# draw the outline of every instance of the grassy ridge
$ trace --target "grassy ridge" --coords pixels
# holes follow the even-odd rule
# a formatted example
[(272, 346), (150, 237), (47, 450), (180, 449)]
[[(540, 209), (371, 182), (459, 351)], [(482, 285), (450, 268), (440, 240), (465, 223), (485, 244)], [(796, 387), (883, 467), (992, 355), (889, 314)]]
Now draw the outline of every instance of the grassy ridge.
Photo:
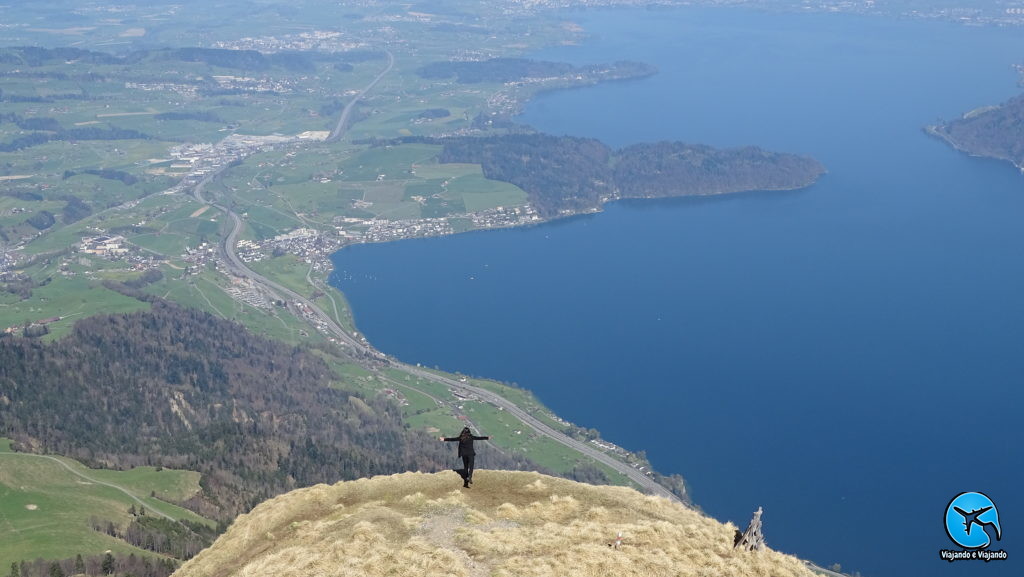
[[(808, 577), (814, 574), (798, 559), (769, 550), (750, 552), (733, 549), (734, 524), (723, 524), (673, 502), (620, 487), (597, 487), (528, 472), (478, 471), (472, 489), (462, 489), (458, 476), (451, 472), (435, 474), (409, 473), (301, 489), (272, 499), (237, 520), (216, 543), (183, 566), (175, 575), (186, 577), (249, 575), (302, 576), (317, 574), (376, 576), (417, 574), (421, 576), (469, 577), (478, 575), (552, 577), (631, 576), (642, 577), (692, 577), (718, 575), (769, 575), (773, 577)], [(619, 533), (623, 539), (621, 547), (609, 547)]]

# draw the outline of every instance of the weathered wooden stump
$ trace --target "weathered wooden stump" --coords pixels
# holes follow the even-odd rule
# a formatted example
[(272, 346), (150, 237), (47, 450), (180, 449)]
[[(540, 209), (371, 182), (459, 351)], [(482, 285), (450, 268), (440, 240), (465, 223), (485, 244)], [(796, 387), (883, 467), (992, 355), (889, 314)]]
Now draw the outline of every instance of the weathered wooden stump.
[(741, 534), (737, 529), (737, 534), (734, 543), (734, 548), (741, 548), (750, 551), (759, 550), (765, 548), (765, 540), (762, 531), (762, 523), (761, 518), (763, 511), (761, 507), (753, 514), (752, 519), (746, 530)]

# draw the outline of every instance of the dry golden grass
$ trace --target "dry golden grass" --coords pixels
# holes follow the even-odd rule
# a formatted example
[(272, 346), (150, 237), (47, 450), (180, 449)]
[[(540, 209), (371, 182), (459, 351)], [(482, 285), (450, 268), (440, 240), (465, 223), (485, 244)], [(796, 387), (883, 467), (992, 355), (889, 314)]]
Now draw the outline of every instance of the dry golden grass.
[[(746, 552), (732, 549), (734, 526), (718, 522), (666, 499), (645, 496), (629, 488), (591, 486), (529, 472), (478, 471), (473, 489), (462, 489), (460, 478), (452, 472), (434, 474), (408, 473), (301, 489), (270, 500), (237, 519), (228, 531), (211, 547), (183, 566), (174, 577), (314, 577), (325, 576), (378, 577), (382, 576), (463, 577), (728, 577), (809, 577), (813, 575), (798, 559), (772, 551)], [(608, 546), (621, 531), (624, 543), (618, 549)]]

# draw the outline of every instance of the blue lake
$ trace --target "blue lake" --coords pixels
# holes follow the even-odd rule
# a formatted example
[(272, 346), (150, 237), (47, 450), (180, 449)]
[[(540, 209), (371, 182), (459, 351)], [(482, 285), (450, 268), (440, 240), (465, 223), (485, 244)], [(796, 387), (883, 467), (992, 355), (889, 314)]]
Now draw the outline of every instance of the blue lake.
[[(629, 10), (564, 12), (593, 35), (584, 45), (553, 49), (536, 56), (579, 63), (632, 59), (654, 63), (661, 71), (652, 78), (545, 95), (530, 105), (520, 120), (548, 132), (596, 137), (614, 146), (666, 138), (728, 147), (749, 144), (815, 156), (830, 172), (808, 190), (711, 198), (618, 202), (602, 213), (529, 228), (348, 248), (336, 255), (334, 283), (350, 297), (358, 326), (377, 347), (404, 360), (514, 382), (532, 390), (559, 414), (633, 450), (645, 450), (657, 470), (684, 475), (698, 504), (710, 515), (742, 525), (762, 505), (768, 544), (783, 551), (873, 577), (917, 575), (1024, 575), (1024, 423), (1024, 178), (1009, 164), (967, 157), (921, 132), (924, 125), (1009, 98), (1019, 91), (1011, 65), (1024, 59), (1024, 31), (830, 14), (775, 14), (733, 9)], [(998, 504), (1008, 562), (946, 562), (937, 553), (952, 546), (942, 522), (946, 504), (961, 491), (983, 491)]]

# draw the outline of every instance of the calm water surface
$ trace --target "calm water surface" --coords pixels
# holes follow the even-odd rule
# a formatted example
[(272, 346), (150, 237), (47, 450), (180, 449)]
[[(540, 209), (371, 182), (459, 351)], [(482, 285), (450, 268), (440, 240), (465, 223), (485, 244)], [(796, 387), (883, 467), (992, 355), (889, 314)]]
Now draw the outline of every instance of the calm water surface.
[[(512, 381), (533, 390), (558, 413), (632, 450), (645, 449), (657, 469), (686, 476), (698, 504), (712, 516), (744, 525), (755, 508), (764, 505), (766, 538), (777, 549), (872, 576), (1024, 574), (1024, 471), (1021, 451), (1024, 347), (1024, 179), (1011, 165), (964, 156), (922, 133), (923, 125), (1011, 97), (1019, 90), (1010, 65), (1024, 59), (1024, 31), (829, 15), (786, 15), (733, 10), (575, 11), (562, 15), (584, 25), (594, 36), (582, 46), (558, 48), (538, 56), (581, 63), (631, 59), (655, 63), (661, 73), (648, 79), (547, 95), (532, 103), (521, 120), (549, 132), (597, 137), (614, 146), (668, 138), (730, 147), (747, 144), (812, 155), (828, 166), (829, 174), (807, 190), (714, 198), (616, 202), (603, 213), (530, 228), (349, 248), (336, 255), (335, 283), (350, 297), (359, 327), (377, 347), (404, 360)], [(987, 492), (999, 507), (1009, 562), (949, 564), (938, 559), (938, 549), (951, 547), (941, 521), (949, 499), (967, 490)]]

